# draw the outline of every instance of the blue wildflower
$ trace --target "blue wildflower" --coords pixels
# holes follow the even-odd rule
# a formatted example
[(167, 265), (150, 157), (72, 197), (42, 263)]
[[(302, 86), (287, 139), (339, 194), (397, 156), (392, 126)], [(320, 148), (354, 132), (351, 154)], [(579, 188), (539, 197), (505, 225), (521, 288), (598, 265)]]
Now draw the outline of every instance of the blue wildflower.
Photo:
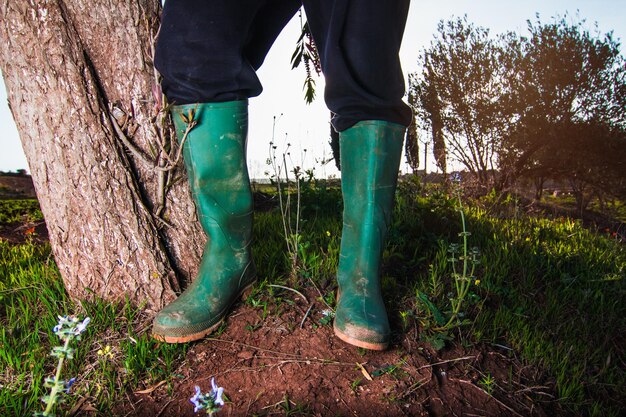
[(87, 325), (89, 324), (91, 319), (88, 317), (86, 317), (83, 322), (79, 322), (79, 324), (75, 327), (74, 332), (75, 335), (79, 335), (83, 333), (86, 329)]
[(218, 387), (213, 377), (211, 381), (212, 386), (212, 390), (214, 395), (215, 401), (214, 399), (215, 404), (217, 404), (221, 406), (224, 406), (224, 402), (222, 398), (223, 392), (224, 392), (224, 388), (222, 387)]
[(68, 317), (66, 316), (57, 316), (59, 320), (58, 324), (55, 327), (54, 325), (53, 331), (55, 334), (61, 331), (66, 323), (68, 322)]
[(190, 402), (194, 404), (194, 413), (201, 410), (203, 407), (203, 405), (201, 401), (201, 397), (202, 395), (201, 390), (199, 386), (195, 386), (195, 389), (196, 393), (190, 400)]
[(71, 347), (71, 342), (80, 340), (80, 336), (86, 329), (91, 320), (88, 316), (82, 321), (74, 316), (58, 316), (59, 321), (52, 329), (55, 334), (64, 342), (62, 346), (53, 346), (51, 355), (58, 358), (59, 361), (56, 374), (52, 377), (47, 377), (44, 382), (44, 387), (49, 388), (51, 392), (41, 399), (46, 405), (45, 411), (35, 413), (36, 416), (52, 416), (51, 411), (55, 404), (62, 401), (61, 394), (68, 394), (72, 386), (76, 382), (76, 378), (72, 378), (66, 381), (60, 379), (61, 372), (64, 359), (72, 359), (75, 349)]
[(210, 392), (204, 393), (203, 394), (199, 386), (195, 386), (195, 395), (189, 400), (194, 406), (194, 413), (203, 410), (210, 415), (220, 410), (220, 407), (224, 406), (224, 401), (222, 397), (224, 392), (224, 388), (218, 387), (213, 377), (211, 383), (212, 388)]
[(65, 382), (65, 386), (64, 391), (65, 393), (69, 393), (71, 387), (74, 383), (76, 380), (76, 378), (74, 377), (69, 380)]

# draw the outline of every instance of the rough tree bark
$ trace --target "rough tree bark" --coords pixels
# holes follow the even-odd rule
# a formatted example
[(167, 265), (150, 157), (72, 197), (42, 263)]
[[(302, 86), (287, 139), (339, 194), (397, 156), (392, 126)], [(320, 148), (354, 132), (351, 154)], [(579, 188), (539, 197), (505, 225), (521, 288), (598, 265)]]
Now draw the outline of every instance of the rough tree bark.
[(198, 223), (180, 163), (170, 171), (157, 168), (173, 164), (166, 157), (177, 152), (168, 125), (160, 122), (163, 111), (152, 64), (153, 40), (158, 29), (160, 2), (145, 0), (0, 0), (0, 67), (4, 76), (10, 105), (28, 161), (47, 226), (54, 255), (69, 293), (74, 298), (97, 296), (112, 300), (127, 297), (136, 304), (145, 304), (149, 311), (154, 311), (173, 298), (181, 281), (195, 275), (205, 238)]

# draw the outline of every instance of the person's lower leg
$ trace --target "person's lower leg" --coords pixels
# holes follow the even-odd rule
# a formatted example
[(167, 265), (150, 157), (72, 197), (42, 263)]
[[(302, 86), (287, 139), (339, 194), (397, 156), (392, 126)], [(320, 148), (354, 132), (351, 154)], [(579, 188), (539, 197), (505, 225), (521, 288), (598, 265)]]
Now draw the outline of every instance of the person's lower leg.
[(342, 192), (344, 201), (343, 226), (338, 273), (337, 278), (339, 287), (334, 329), (336, 335), (347, 343), (367, 349), (380, 350), (387, 348), (390, 338), (390, 328), (381, 290), (381, 260), (387, 231), (391, 218), (405, 127), (397, 124), (380, 121), (363, 121), (340, 133), (341, 171)]
[(173, 343), (190, 341), (204, 337), (217, 328), (234, 302), (256, 279), (254, 265), (251, 258), (252, 218), (253, 203), (246, 163), (247, 101), (233, 102), (193, 104), (174, 106), (172, 112), (178, 138), (184, 140), (183, 153), (190, 187), (200, 222), (208, 238), (197, 276), (180, 297), (161, 311), (154, 320), (153, 335), (158, 339)]
[(165, 2), (160, 33), (156, 47), (155, 65), (163, 77), (162, 88), (170, 103), (175, 104), (172, 113), (179, 141), (185, 134), (192, 111), (195, 125), (185, 137), (184, 158), (199, 219), (208, 238), (197, 277), (179, 298), (157, 315), (153, 328), (154, 337), (170, 342), (183, 342), (198, 339), (214, 330), (225, 317), (229, 308), (238, 297), (255, 279), (254, 267), (250, 257), (250, 247), (252, 227), (252, 200), (245, 157), (247, 126), (247, 99), (261, 93), (261, 85), (255, 73), (277, 35), (300, 5), (297, 0), (262, 1), (252, 0), (223, 0), (208, 2), (200, 0), (178, 0)]

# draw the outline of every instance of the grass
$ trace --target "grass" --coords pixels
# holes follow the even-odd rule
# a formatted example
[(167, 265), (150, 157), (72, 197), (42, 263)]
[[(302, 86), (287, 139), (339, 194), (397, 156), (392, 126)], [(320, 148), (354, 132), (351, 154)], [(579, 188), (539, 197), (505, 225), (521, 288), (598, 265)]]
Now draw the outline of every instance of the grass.
[[(572, 219), (524, 216), (511, 198), (499, 206), (478, 201), (464, 201), (469, 244), (480, 248), (480, 263), (475, 273), (481, 283), (472, 286), (460, 311), (463, 319), (457, 328), (443, 332), (438, 330), (436, 312), (447, 318), (453, 309), (447, 294), (454, 290), (448, 248), (460, 239), (461, 223), (454, 199), (443, 188), (422, 186), (418, 181), (402, 181), (384, 255), (383, 288), (397, 341), (417, 326), (424, 340), (440, 348), (456, 340), (472, 344), (483, 343), (507, 346), (526, 363), (538, 366), (556, 382), (559, 403), (574, 415), (617, 416), (626, 413), (626, 375), (623, 350), (626, 327), (626, 250), (624, 244), (604, 232), (594, 233)], [(25, 416), (40, 408), (44, 377), (50, 374), (54, 363), (48, 355), (51, 346), (57, 344), (52, 329), (61, 313), (93, 318), (74, 359), (68, 363), (67, 376), (78, 376), (71, 399), (62, 409), (69, 409), (77, 399), (87, 398), (92, 406), (105, 415), (125, 399), (124, 392), (166, 384), (171, 391), (178, 377), (174, 371), (184, 358), (188, 345), (168, 345), (156, 342), (147, 335), (146, 318), (140, 310), (127, 304), (113, 305), (100, 301), (76, 304), (67, 298), (48, 246), (29, 241), (18, 245), (0, 242), (0, 415)], [(341, 206), (339, 190), (316, 181), (308, 185), (302, 196), (302, 235), (299, 245), (299, 275), (292, 277), (279, 210), (270, 210), (255, 214), (255, 234), (264, 238), (256, 241), (253, 251), (261, 280), (249, 297), (247, 302), (267, 315), (278, 314), (298, 295), (279, 286), (298, 290), (313, 287), (325, 296), (323, 301), (333, 306), (341, 227)], [(23, 220), (39, 214), (34, 204), (25, 209), (2, 202), (0, 217)], [(287, 399), (278, 405), (287, 414), (299, 409)], [(486, 390), (493, 385), (489, 374), (481, 381)]]
[(28, 222), (43, 221), (43, 216), (40, 210), (37, 200), (33, 199), (13, 199), (9, 200), (0, 200), (0, 223)]
[(623, 355), (626, 307), (626, 251), (624, 245), (590, 232), (579, 223), (565, 218), (550, 220), (542, 218), (494, 219), (480, 209), (473, 209), (473, 229), (478, 231), (479, 244), (490, 267), (485, 270), (485, 295), (489, 296), (489, 308), (483, 308), (477, 319), (474, 331), (493, 342), (506, 341), (526, 359), (547, 369), (556, 379), (559, 398), (575, 412), (588, 409), (596, 400), (603, 404), (600, 415), (619, 415), (620, 411), (611, 399), (626, 398), (626, 372), (619, 362)]
[[(480, 285), (475, 288), (475, 303), (468, 302), (468, 313), (474, 319), (461, 334), (474, 341), (509, 345), (528, 362), (542, 367), (555, 380), (559, 402), (573, 413), (587, 415), (622, 415), (626, 406), (615, 399), (626, 399), (626, 375), (623, 358), (626, 306), (626, 249), (623, 244), (603, 234), (596, 234), (583, 227), (580, 222), (561, 217), (553, 219), (501, 214), (520, 212), (510, 208), (516, 203), (510, 200), (506, 206), (489, 212), (476, 203), (467, 212), (467, 227), (471, 234), (472, 245), (478, 246), (481, 252)], [(422, 213), (409, 229), (422, 229), (423, 236), (417, 245), (424, 247), (430, 269), (419, 274), (416, 285), (417, 289), (431, 295), (435, 303), (446, 306), (446, 295), (451, 285), (443, 251), (451, 242), (452, 229), (459, 229), (447, 202), (435, 189), (429, 197), (416, 196), (409, 211), (405, 206), (404, 211)], [(432, 312), (418, 304), (416, 308), (425, 325), (433, 320)], [(406, 228), (411, 219), (405, 217), (397, 226)], [(448, 219), (450, 224), (442, 224), (441, 219)]]
[(43, 393), (43, 375), (50, 372), (52, 368), (46, 367), (49, 341), (53, 336), (52, 329), (57, 321), (56, 314), (65, 314), (67, 305), (66, 298), (61, 282), (55, 269), (49, 258), (50, 250), (48, 246), (40, 246), (31, 243), (15, 246), (0, 241), (0, 319), (2, 323), (0, 330), (0, 355), (1, 383), (3, 388), (0, 392), (0, 415), (26, 415), (30, 413), (25, 410), (34, 410), (39, 404), (39, 398)]
[[(78, 346), (74, 359), (66, 363), (64, 378), (77, 377), (69, 403), (64, 405), (64, 409), (69, 409), (77, 399), (91, 398), (94, 408), (104, 413), (110, 413), (115, 403), (123, 399), (124, 388), (133, 390), (165, 381), (171, 384), (176, 366), (184, 357), (188, 345), (168, 345), (155, 342), (145, 331), (145, 319), (139, 310), (127, 304), (114, 305), (101, 301), (73, 304), (65, 293), (59, 273), (52, 259), (49, 245), (28, 241), (16, 246), (0, 239), (0, 347), (0, 416), (31, 416), (34, 411), (41, 410), (41, 398), (46, 392), (43, 386), (44, 378), (52, 374), (55, 364), (48, 352), (59, 343), (52, 330), (58, 320), (57, 315), (77, 315), (83, 317), (91, 317), (92, 321)], [(110, 355), (98, 355), (107, 345), (112, 351)]]
[[(600, 200), (600, 199), (594, 196), (589, 203), (587, 209), (592, 211), (592, 212), (604, 214), (617, 222), (626, 222), (626, 202), (613, 198)], [(577, 203), (575, 197), (572, 195), (565, 194), (557, 195), (544, 194), (541, 201), (548, 204), (557, 206), (572, 210), (577, 210)]]

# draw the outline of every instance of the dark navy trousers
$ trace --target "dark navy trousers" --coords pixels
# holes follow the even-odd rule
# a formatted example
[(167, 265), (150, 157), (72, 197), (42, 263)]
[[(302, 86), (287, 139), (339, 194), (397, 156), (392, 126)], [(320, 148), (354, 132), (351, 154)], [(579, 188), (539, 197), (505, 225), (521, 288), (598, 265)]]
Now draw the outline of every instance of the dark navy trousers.
[(164, 7), (161, 28), (156, 47), (155, 65), (163, 77), (162, 86), (170, 103), (183, 104), (240, 100), (260, 95), (262, 87), (256, 73), (277, 36), (302, 5), (319, 53), (326, 86), (324, 94), (325, 102), (333, 114), (333, 126), (340, 132), (362, 120), (383, 120), (408, 126), (411, 119), (411, 110), (402, 100), (405, 85), (398, 55), (409, 6), (409, 0), (166, 0)]

